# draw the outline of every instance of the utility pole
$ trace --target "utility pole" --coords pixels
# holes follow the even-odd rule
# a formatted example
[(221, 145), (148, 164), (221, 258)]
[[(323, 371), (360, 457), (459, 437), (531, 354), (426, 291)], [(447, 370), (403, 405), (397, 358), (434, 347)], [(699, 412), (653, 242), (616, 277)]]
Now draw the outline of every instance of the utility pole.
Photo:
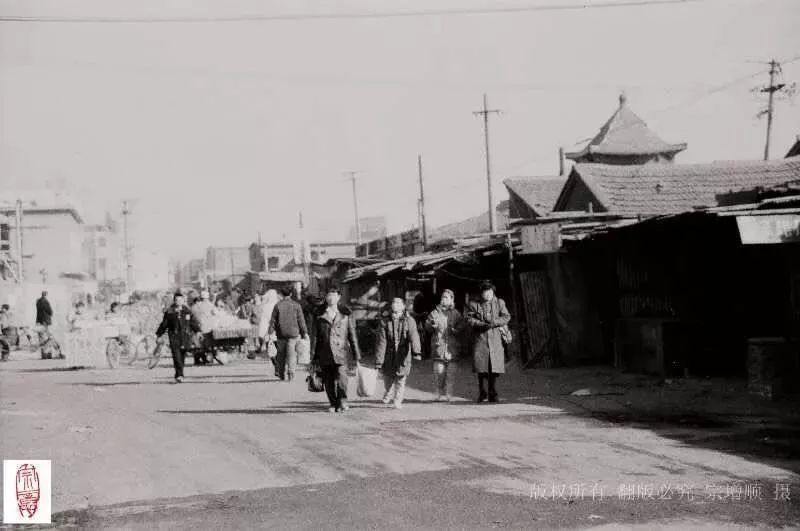
[(24, 278), (23, 263), (23, 253), (22, 230), (23, 204), (21, 198), (16, 201), (15, 217), (16, 231), (16, 244), (17, 266), (17, 276), (18, 282), (23, 282)]
[(360, 246), (362, 242), (361, 239), (361, 231), (359, 214), (358, 209), (357, 191), (356, 180), (356, 175), (361, 172), (355, 171), (344, 172), (345, 175), (349, 175), (349, 179), (352, 183), (352, 189), (354, 209), (355, 226), (356, 238), (357, 245)]
[(769, 72), (770, 78), (769, 86), (759, 89), (763, 93), (768, 93), (768, 108), (759, 115), (767, 114), (767, 125), (765, 146), (764, 153), (764, 160), (768, 160), (770, 147), (771, 133), (774, 111), (774, 94), (785, 89), (785, 83), (776, 83), (776, 77), (781, 71), (780, 63), (773, 59), (769, 62), (770, 68)]
[(488, 107), (488, 99), (486, 93), (483, 96), (483, 110), (473, 112), (474, 115), (482, 115), (484, 122), (485, 152), (488, 193), (489, 210), (490, 232), (494, 233), (497, 232), (497, 228), (496, 215), (493, 196), (493, 189), (491, 177), (491, 171), (489, 143), (489, 113), (499, 114), (501, 110), (490, 110)]
[(130, 291), (132, 288), (133, 281), (131, 257), (131, 249), (129, 240), (128, 223), (128, 217), (131, 213), (128, 202), (129, 201), (125, 200), (122, 203), (123, 227), (124, 248), (124, 252), (126, 272), (126, 291)]
[(301, 259), (305, 281), (305, 285), (308, 286), (310, 282), (309, 267), (310, 267), (307, 258), (306, 260), (307, 254), (310, 260), (310, 254), (309, 243), (307, 240), (305, 230), (304, 231), (303, 214), (301, 210), (299, 213), (299, 223), (301, 250)]
[(418, 157), (418, 170), (420, 194), (419, 201), (419, 205), (421, 229), (421, 234), (423, 245), (423, 249), (427, 249), (428, 245), (428, 239), (426, 221), (425, 201), (424, 194), (423, 174), (421, 153)]

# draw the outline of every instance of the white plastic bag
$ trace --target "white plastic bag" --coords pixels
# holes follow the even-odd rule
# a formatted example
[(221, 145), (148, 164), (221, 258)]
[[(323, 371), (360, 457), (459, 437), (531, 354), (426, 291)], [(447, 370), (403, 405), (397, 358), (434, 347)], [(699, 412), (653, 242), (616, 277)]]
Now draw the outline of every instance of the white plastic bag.
[(310, 355), (310, 339), (299, 339), (296, 344), (295, 349), (297, 356), (297, 363), (300, 365), (305, 365), (309, 364), (311, 360)]
[(366, 367), (360, 364), (357, 367), (357, 393), (359, 397), (372, 397), (375, 393), (378, 373), (377, 369)]
[(277, 347), (275, 341), (269, 341), (268, 343), (267, 350), (267, 354), (271, 360), (277, 356)]

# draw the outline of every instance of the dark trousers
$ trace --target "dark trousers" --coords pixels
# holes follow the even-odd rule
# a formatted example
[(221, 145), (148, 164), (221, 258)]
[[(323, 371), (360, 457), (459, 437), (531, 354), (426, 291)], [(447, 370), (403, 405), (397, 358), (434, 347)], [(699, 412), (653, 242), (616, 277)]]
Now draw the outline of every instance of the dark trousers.
[(341, 407), (343, 401), (347, 401), (347, 392), (348, 380), (347, 367), (344, 365), (321, 366), (323, 382), (331, 407)]
[(175, 372), (175, 378), (179, 377), (183, 377), (184, 362), (186, 354), (186, 350), (181, 348), (171, 348), (172, 355)]
[(492, 368), (491, 359), (489, 359), (488, 365), (489, 373), (478, 373), (479, 392), (481, 396), (487, 396), (486, 385), (488, 380), (488, 396), (491, 398), (497, 398), (496, 385), (496, 380), (499, 374), (492, 372)]

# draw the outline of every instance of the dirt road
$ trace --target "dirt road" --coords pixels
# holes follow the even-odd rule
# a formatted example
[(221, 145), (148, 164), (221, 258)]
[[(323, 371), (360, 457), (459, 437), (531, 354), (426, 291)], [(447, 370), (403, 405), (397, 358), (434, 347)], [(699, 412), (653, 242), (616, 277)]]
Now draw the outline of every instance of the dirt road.
[[(58, 525), (112, 528), (320, 528), (421, 527), (426, 528), (575, 527), (629, 525), (711, 528), (721, 525), (797, 525), (800, 521), (798, 457), (794, 452), (753, 452), (754, 441), (737, 440), (737, 423), (754, 422), (753, 412), (723, 413), (727, 423), (688, 416), (673, 423), (625, 417), (632, 409), (613, 409), (609, 404), (625, 404), (625, 392), (616, 392), (585, 399), (563, 395), (550, 376), (564, 373), (508, 375), (501, 386), (501, 404), (473, 404), (472, 377), (466, 367), (460, 372), (455, 404), (432, 402), (428, 364), (416, 365), (404, 410), (391, 410), (374, 399), (353, 400), (349, 413), (328, 414), (323, 395), (307, 393), (302, 378), (291, 383), (277, 382), (261, 360), (226, 366), (188, 368), (185, 384), (171, 384), (171, 368), (66, 371), (58, 362), (14, 361), (0, 366), (0, 451), (4, 458), (52, 459), (53, 466), (53, 505)], [(771, 431), (774, 440), (797, 436), (785, 426)]]

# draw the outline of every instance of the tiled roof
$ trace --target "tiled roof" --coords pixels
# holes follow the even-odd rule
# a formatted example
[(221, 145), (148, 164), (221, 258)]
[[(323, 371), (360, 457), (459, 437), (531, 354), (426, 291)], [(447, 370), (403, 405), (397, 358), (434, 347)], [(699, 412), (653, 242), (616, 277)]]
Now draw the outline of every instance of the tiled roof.
[[(734, 161), (699, 164), (654, 164), (635, 166), (592, 164), (575, 164), (569, 179), (580, 179), (591, 191), (598, 201), (607, 211), (626, 215), (675, 213), (701, 207), (718, 206), (723, 195), (773, 186), (800, 179), (800, 157), (768, 161)], [(566, 202), (566, 194), (561, 195), (557, 207)]]
[(552, 211), (563, 187), (566, 181), (566, 177), (531, 178), (525, 177), (513, 178), (506, 179), (503, 183), (511, 193), (517, 196), (532, 210), (539, 216), (545, 215)]
[(579, 152), (567, 153), (566, 158), (577, 159), (591, 153), (609, 155), (642, 155), (666, 153), (676, 153), (687, 148), (685, 143), (671, 144), (664, 141), (649, 128), (643, 120), (627, 107), (624, 96), (620, 96), (620, 107), (603, 126), (598, 134)]

